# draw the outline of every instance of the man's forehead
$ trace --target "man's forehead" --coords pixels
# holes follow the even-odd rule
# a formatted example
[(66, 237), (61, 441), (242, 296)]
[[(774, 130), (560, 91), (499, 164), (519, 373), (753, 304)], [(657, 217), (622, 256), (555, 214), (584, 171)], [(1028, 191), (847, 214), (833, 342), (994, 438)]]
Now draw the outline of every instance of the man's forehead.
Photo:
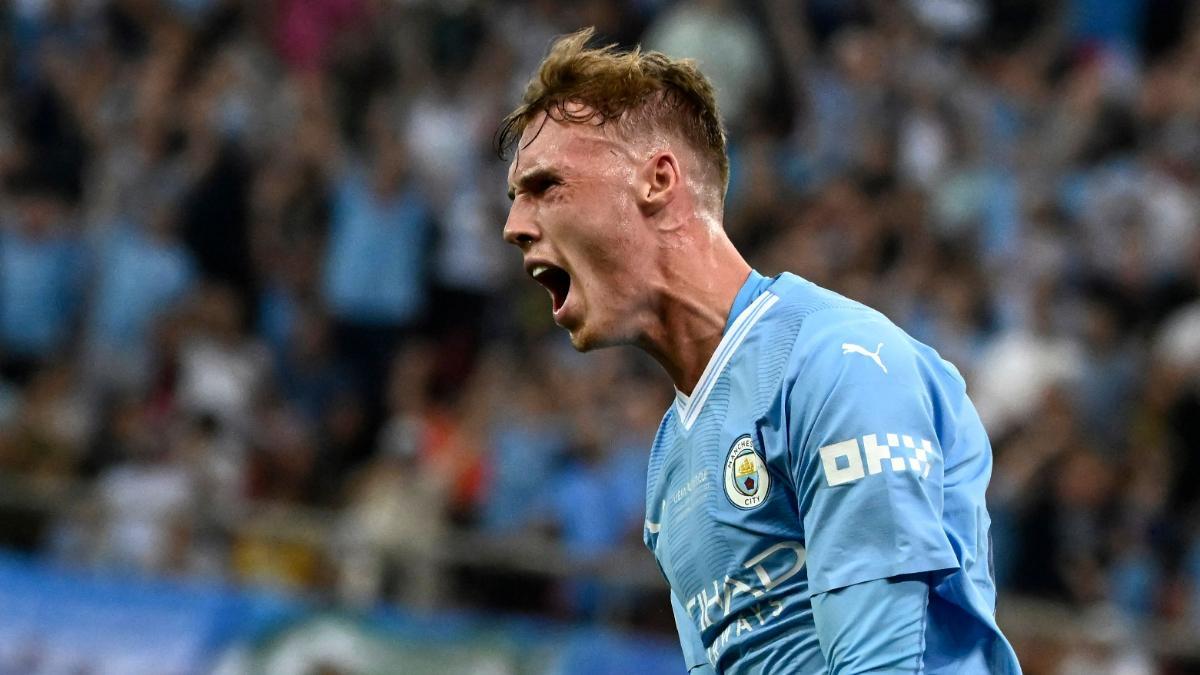
[(573, 122), (560, 120), (543, 112), (538, 114), (526, 127), (518, 144), (509, 171), (510, 182), (525, 171), (544, 168), (568, 169), (581, 160), (598, 158), (600, 152), (623, 154), (625, 147), (600, 125), (587, 122)]

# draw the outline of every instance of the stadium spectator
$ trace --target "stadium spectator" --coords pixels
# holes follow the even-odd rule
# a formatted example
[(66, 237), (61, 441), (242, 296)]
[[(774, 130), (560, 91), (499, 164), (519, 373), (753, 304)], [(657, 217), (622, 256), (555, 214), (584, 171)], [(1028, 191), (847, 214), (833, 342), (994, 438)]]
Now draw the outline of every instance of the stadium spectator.
[(95, 375), (103, 389), (139, 390), (150, 373), (152, 336), (158, 319), (175, 303), (183, 299), (196, 281), (196, 269), (189, 252), (179, 239), (173, 204), (153, 201), (145, 207), (146, 213), (138, 221), (118, 223), (97, 234), (102, 238), (91, 245), (95, 268), (93, 297), (89, 299), (90, 311), (85, 329), (87, 337), (87, 362), (99, 370)]
[(27, 381), (38, 367), (68, 348), (78, 318), (84, 283), (84, 251), (78, 240), (77, 224), (72, 222), (69, 205), (49, 185), (33, 183), (24, 186), (16, 201), (15, 209), (7, 214), (0, 229), (0, 353), (2, 360), (0, 367), (8, 377), (19, 381)]

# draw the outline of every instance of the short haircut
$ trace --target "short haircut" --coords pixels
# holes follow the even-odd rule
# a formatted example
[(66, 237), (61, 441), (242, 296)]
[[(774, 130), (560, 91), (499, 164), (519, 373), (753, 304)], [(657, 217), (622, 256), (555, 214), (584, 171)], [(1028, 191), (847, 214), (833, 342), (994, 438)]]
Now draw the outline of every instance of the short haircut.
[[(496, 149), (502, 158), (518, 143), (528, 125), (542, 112), (555, 119), (576, 123), (612, 124), (620, 131), (628, 132), (648, 128), (679, 134), (717, 171), (723, 195), (728, 184), (729, 168), (725, 134), (711, 84), (691, 59), (673, 59), (659, 52), (639, 50), (619, 51), (615, 45), (592, 48), (585, 47), (595, 32), (587, 28), (557, 39), (527, 87), (521, 105), (502, 120), (495, 139)], [(568, 103), (585, 104), (583, 111), (568, 107)]]

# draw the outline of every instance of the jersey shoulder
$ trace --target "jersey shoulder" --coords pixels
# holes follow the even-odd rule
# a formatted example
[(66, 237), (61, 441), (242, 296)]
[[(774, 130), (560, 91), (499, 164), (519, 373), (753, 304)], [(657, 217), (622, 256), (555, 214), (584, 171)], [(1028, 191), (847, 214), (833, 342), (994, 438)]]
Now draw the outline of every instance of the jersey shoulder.
[(786, 272), (772, 288), (779, 286), (781, 311), (773, 318), (777, 322), (790, 325), (793, 336), (787, 369), (789, 379), (802, 378), (805, 386), (821, 388), (885, 381), (894, 384), (907, 381), (914, 384), (928, 379), (931, 375), (946, 376), (961, 383), (961, 377), (954, 367), (940, 358), (936, 351), (913, 338), (882, 313), (877, 310)]
[(774, 310), (764, 318), (763, 324), (766, 331), (777, 335), (790, 334), (796, 347), (812, 346), (842, 336), (865, 340), (882, 332), (902, 331), (879, 311), (790, 273), (782, 273), (767, 290), (779, 298)]
[(844, 354), (856, 353), (870, 363), (879, 361), (880, 342), (890, 352), (908, 348), (911, 339), (879, 312), (791, 273), (783, 273), (775, 278), (762, 295), (733, 324), (729, 331), (736, 337), (727, 376), (733, 390), (740, 392), (739, 403), (745, 412), (761, 416), (777, 409), (781, 390), (786, 393), (797, 380), (803, 378), (809, 388), (829, 389)]

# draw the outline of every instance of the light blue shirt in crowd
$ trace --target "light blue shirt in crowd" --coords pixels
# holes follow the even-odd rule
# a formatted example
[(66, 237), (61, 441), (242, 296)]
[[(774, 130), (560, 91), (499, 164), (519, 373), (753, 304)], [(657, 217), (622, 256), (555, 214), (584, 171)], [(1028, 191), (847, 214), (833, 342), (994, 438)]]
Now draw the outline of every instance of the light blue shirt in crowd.
[(76, 317), (83, 278), (81, 249), (75, 240), (64, 236), (53, 236), (46, 238), (31, 238), (17, 231), (0, 229), (0, 351), (20, 357), (45, 358), (64, 346)]
[(92, 312), (89, 318), (89, 338), (97, 347), (138, 353), (146, 348), (155, 321), (192, 287), (197, 277), (195, 264), (185, 245), (177, 240), (156, 240), (132, 224), (120, 224), (113, 228), (97, 248), (94, 267), (96, 281)]
[(390, 325), (405, 325), (419, 318), (426, 301), (426, 271), (431, 233), (431, 213), (415, 188), (409, 184), (391, 196), (380, 196), (371, 184), (370, 175), (360, 169), (346, 172), (337, 185), (332, 207), (330, 240), (325, 268), (325, 293), (334, 315), (340, 319), (369, 324)]

